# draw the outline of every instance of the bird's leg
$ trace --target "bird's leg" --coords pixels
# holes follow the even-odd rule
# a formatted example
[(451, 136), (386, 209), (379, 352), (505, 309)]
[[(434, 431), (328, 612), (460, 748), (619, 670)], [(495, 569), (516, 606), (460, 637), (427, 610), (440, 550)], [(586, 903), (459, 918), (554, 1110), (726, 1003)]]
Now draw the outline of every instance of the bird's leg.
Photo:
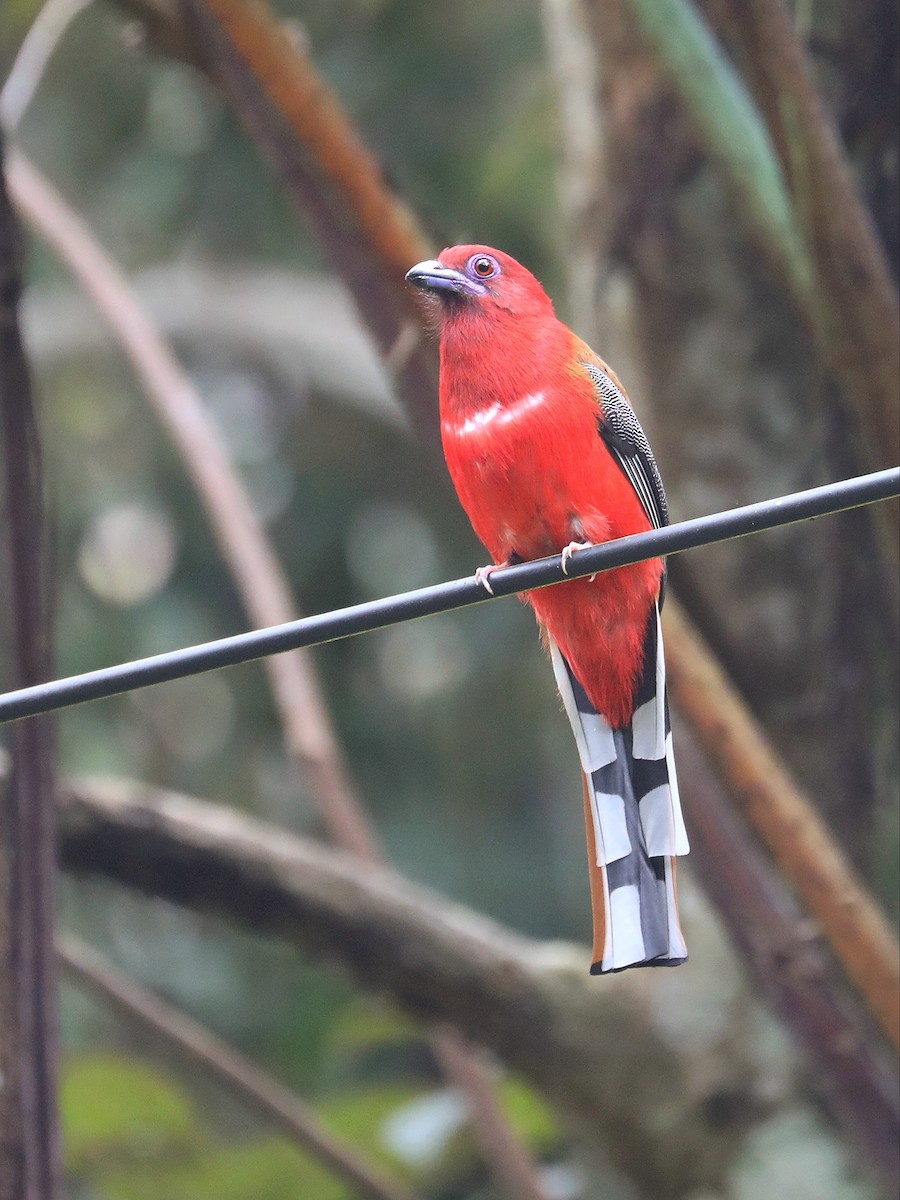
[[(564, 575), (568, 575), (567, 564), (576, 551), (590, 547), (593, 543), (586, 541), (572, 541), (561, 551), (561, 568)], [(592, 574), (589, 578), (589, 582), (592, 582), (597, 576)]]

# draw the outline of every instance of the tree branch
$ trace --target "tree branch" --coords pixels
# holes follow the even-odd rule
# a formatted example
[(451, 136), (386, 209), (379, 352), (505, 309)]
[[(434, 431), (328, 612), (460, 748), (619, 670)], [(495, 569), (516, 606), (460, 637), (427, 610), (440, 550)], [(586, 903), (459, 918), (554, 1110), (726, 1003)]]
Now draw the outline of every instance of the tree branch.
[(900, 1148), (897, 1137), (900, 1109), (896, 1072), (872, 1047), (850, 997), (836, 981), (820, 937), (736, 813), (730, 811), (716, 778), (690, 729), (678, 729), (679, 774), (691, 798), (689, 813), (693, 864), (707, 894), (722, 915), (732, 940), (740, 951), (754, 983), (790, 1025), (843, 1125), (853, 1134), (861, 1162), (878, 1170), (889, 1192), (895, 1189), (900, 1170)]
[[(250, 622), (261, 627), (289, 622), (298, 616), (288, 582), (262, 528), (215, 425), (193, 383), (136, 298), (134, 290), (85, 225), (21, 151), (13, 151), (6, 168), (11, 197), (36, 232), (52, 246), (110, 326), (132, 364), (146, 394), (183, 461), (209, 517), (220, 550), (234, 580)], [(264, 660), (287, 746), (298, 768), (309, 778), (333, 837), (343, 846), (367, 857), (375, 853), (374, 838), (353, 796), (310, 653), (297, 651)]]
[(90, 0), (47, 0), (38, 11), (19, 48), (12, 66), (0, 91), (0, 122), (7, 131), (17, 126), (41, 81), (45, 69), (59, 42), (76, 16), (86, 7)]
[[(680, 1197), (721, 1180), (749, 1127), (762, 1115), (751, 1070), (743, 1064), (741, 1083), (732, 1078), (731, 1065), (715, 1056), (705, 1065), (699, 1089), (696, 1050), (665, 1041), (656, 1024), (653, 993), (641, 985), (642, 972), (620, 977), (601, 989), (584, 970), (584, 953), (534, 943), (461, 906), (411, 884), (384, 867), (365, 864), (230, 811), (123, 781), (93, 781), (68, 787), (61, 810), (62, 858), (71, 870), (97, 872), (171, 901), (217, 912), (343, 966), (367, 989), (384, 992), (416, 1018), (450, 1024), (490, 1047), (603, 1139), (611, 1156), (647, 1195)], [(708, 1112), (711, 1096), (742, 1090), (734, 1122), (717, 1123), (717, 1114)]]
[[(717, 18), (733, 29), (751, 65), (756, 95), (769, 126), (767, 131), (742, 81), (693, 3), (683, 0), (584, 0), (602, 29), (610, 8), (626, 13), (673, 86), (719, 170), (748, 230), (754, 235), (814, 338), (821, 360), (843, 389), (872, 466), (894, 465), (900, 444), (900, 408), (897, 403), (897, 381), (900, 370), (900, 314), (896, 293), (869, 218), (855, 190), (850, 170), (809, 77), (805, 57), (781, 0), (736, 0), (714, 6)], [(896, 574), (900, 505), (887, 505), (873, 517), (881, 530), (880, 548), (891, 571), (885, 578), (897, 601)], [(788, 194), (773, 144), (782, 157), (790, 187)]]
[[(286, 939), (351, 971), (365, 988), (383, 991), (416, 1017), (461, 1024), (523, 1072), (604, 1143), (613, 1161), (638, 1182), (642, 1196), (679, 1198), (697, 1189), (723, 1187), (755, 1122), (772, 1114), (771, 1064), (756, 1062), (741, 1030), (723, 1036), (740, 1043), (740, 1053), (725, 1051), (722, 1034), (701, 1051), (692, 1041), (666, 1035), (665, 990), (646, 986), (650, 972), (609, 979), (601, 989), (582, 971), (585, 950), (525, 939), (462, 907), (408, 883), (382, 867), (356, 865), (353, 859), (227, 810), (124, 780), (90, 780), (66, 788), (61, 803), (62, 861), (77, 872), (99, 872), (150, 894), (209, 911)], [(760, 986), (803, 1033), (802, 1040), (833, 1101), (851, 1110), (849, 1123), (866, 1149), (862, 1162), (894, 1186), (897, 1174), (898, 1093), (892, 1072), (869, 1051), (833, 986), (827, 967), (783, 886), (733, 819), (722, 821), (716, 785), (684, 735), (684, 775), (698, 801), (691, 835), (703, 875), (709, 877)], [(9, 773), (0, 754), (0, 786)], [(681, 1097), (674, 1123), (671, 1096)], [(782, 1086), (778, 1101), (790, 1102)]]
[[(409, 266), (432, 251), (412, 212), (386, 185), (377, 164), (352, 127), (333, 93), (319, 76), (304, 49), (261, 0), (179, 0), (179, 10), (198, 57), (225, 92), (242, 123), (288, 195), (304, 215), (352, 293), (364, 320), (386, 358), (419, 326), (419, 306), (404, 278)], [(397, 362), (396, 380), (418, 429), (433, 441), (437, 427), (433, 397), (436, 379), (433, 351), (415, 338)]]
[(664, 617), (667, 638), (667, 662), (672, 699), (691, 721), (695, 734), (712, 761), (716, 763), (754, 828), (775, 856), (791, 885), (821, 926), (824, 935), (888, 1037), (900, 1046), (900, 950), (896, 937), (867, 888), (851, 866), (808, 799), (794, 783), (750, 713), (679, 606), (669, 602)]
[[(721, 21), (735, 39), (744, 59), (751, 88), (763, 114), (788, 182), (798, 222), (809, 247), (816, 277), (816, 330), (821, 351), (835, 376), (843, 380), (873, 464), (895, 462), (900, 451), (900, 405), (897, 398), (900, 373), (900, 316), (897, 293), (869, 213), (861, 200), (841, 142), (813, 84), (808, 59), (783, 0), (744, 0), (721, 6)], [(895, 522), (900, 511), (893, 505)]]

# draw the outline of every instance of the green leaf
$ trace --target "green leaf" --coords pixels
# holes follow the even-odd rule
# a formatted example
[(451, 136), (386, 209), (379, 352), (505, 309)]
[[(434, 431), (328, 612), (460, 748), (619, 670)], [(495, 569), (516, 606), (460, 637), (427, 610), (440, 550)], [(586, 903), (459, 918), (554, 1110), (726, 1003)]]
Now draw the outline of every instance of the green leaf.
[[(65, 1142), (69, 1171), (75, 1176), (91, 1180), (100, 1196), (132, 1200), (264, 1200), (354, 1200), (353, 1188), (316, 1161), (315, 1157), (274, 1136), (226, 1144), (203, 1129), (193, 1105), (178, 1086), (144, 1063), (112, 1055), (98, 1055), (67, 1062), (61, 1089)], [(368, 1110), (381, 1112), (381, 1105)]]

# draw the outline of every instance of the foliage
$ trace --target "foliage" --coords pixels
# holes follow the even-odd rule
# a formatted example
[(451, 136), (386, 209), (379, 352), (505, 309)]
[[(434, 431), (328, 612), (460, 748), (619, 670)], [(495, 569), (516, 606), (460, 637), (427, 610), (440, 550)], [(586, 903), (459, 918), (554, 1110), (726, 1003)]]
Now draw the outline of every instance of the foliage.
[[(329, 1200), (351, 1200), (352, 1189), (304, 1153), (279, 1138), (255, 1131), (234, 1118), (216, 1121), (204, 1107), (201, 1087), (177, 1068), (165, 1071), (145, 1060), (107, 1051), (71, 1057), (67, 1062), (61, 1096), (69, 1169), (74, 1182), (88, 1193), (142, 1200), (165, 1195), (176, 1200), (206, 1200), (213, 1195), (228, 1200), (291, 1200), (314, 1196)], [(425, 1186), (430, 1194), (452, 1193), (462, 1180), (478, 1177), (478, 1154), (466, 1129), (464, 1105), (449, 1091), (387, 1083), (337, 1090), (319, 1110), (329, 1129), (357, 1147), (369, 1160)], [(553, 1150), (559, 1136), (554, 1122), (538, 1096), (519, 1081), (507, 1080), (502, 1086), (503, 1104), (516, 1130), (540, 1150)]]

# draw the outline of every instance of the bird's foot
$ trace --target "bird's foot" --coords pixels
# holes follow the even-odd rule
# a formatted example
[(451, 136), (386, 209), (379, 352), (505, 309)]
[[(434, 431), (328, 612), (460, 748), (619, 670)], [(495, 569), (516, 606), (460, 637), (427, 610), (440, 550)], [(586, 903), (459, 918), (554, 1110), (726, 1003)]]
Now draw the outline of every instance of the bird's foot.
[(475, 580), (480, 585), (493, 597), (494, 592), (489, 580), (489, 576), (495, 571), (505, 566), (509, 565), (508, 563), (498, 564), (493, 563), (477, 568), (475, 572)]
[[(568, 575), (567, 565), (574, 554), (579, 550), (590, 547), (594, 543), (583, 541), (572, 541), (561, 551), (561, 568), (564, 575)], [(589, 578), (589, 582), (592, 582), (597, 576), (592, 574)]]

